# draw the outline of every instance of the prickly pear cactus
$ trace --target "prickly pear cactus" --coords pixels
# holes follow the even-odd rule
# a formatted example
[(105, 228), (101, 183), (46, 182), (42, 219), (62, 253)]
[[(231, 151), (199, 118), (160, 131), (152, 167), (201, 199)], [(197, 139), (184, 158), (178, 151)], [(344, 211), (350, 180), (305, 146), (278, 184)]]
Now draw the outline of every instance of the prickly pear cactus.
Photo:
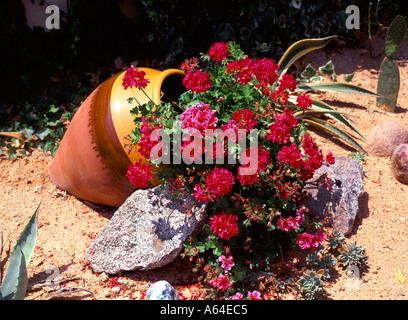
[(399, 15), (394, 18), (394, 19), (391, 24), (388, 31), (386, 40), (385, 49), (385, 53), (387, 57), (392, 57), (392, 56), (398, 49), (402, 43), (404, 39), (406, 32), (406, 22), (404, 18), (400, 15)]
[(386, 56), (381, 64), (377, 90), (378, 97), (377, 98), (377, 106), (384, 110), (391, 112), (394, 112), (396, 107), (400, 85), (400, 78), (398, 65), (392, 56), (398, 49), (401, 45), (405, 37), (406, 31), (406, 20), (399, 14), (392, 22), (389, 28), (387, 35), (385, 47), (385, 52)]
[(398, 63), (392, 58), (385, 57), (382, 63), (380, 68), (380, 72), (378, 82), (377, 95), (378, 93), (377, 102), (377, 106), (382, 109), (389, 112), (394, 112), (397, 102), (400, 85), (400, 77)]

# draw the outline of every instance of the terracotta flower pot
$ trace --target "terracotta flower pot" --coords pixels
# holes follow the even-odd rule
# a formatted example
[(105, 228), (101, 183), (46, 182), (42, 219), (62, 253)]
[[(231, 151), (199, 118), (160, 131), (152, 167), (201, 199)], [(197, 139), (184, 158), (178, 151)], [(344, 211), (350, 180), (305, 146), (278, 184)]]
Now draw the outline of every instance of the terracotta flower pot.
[[(97, 88), (92, 93), (78, 109), (71, 122), (50, 165), (50, 177), (57, 187), (81, 199), (95, 203), (117, 207), (121, 205), (135, 189), (126, 176), (127, 168), (131, 162), (135, 163), (141, 158), (144, 163), (148, 162), (135, 150), (129, 153), (124, 144), (131, 142), (128, 138), (134, 127), (134, 117), (130, 114), (130, 110), (137, 105), (135, 101), (128, 105), (127, 99), (134, 96), (142, 104), (148, 100), (145, 94), (137, 88), (129, 88), (125, 90), (122, 85), (123, 71), (105, 81)], [(178, 95), (185, 91), (182, 81), (185, 72), (177, 69), (169, 69), (162, 72), (148, 68), (138, 68), (146, 72), (146, 77), (150, 82), (144, 90), (156, 104), (161, 102), (161, 92), (171, 99), (177, 99)], [(150, 182), (153, 186), (160, 183), (155, 175)]]

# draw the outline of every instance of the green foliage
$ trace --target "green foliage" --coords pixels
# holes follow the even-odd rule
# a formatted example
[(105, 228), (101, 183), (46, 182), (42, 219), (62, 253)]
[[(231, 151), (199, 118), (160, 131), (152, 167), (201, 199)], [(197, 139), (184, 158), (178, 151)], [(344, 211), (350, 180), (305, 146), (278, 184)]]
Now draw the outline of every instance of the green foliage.
[(368, 266), (367, 261), (368, 258), (365, 252), (365, 248), (361, 246), (361, 245), (354, 241), (353, 243), (349, 244), (344, 248), (343, 249), (341, 255), (339, 256), (339, 260), (342, 264), (345, 267), (352, 266), (356, 266), (363, 270)]
[(8, 159), (12, 160), (16, 158), (18, 154), (24, 155), (35, 147), (40, 147), (44, 153), (49, 152), (54, 155), (65, 132), (68, 124), (72, 118), (76, 110), (72, 111), (65, 111), (61, 108), (51, 105), (46, 112), (34, 113), (33, 108), (30, 104), (26, 103), (19, 114), (18, 120), (1, 128), (2, 131), (9, 132), (22, 132), (25, 137), (25, 141), (22, 143), (16, 139), (1, 137), (0, 144), (0, 153), (3, 153), (3, 147), (7, 148)]
[(23, 300), (27, 289), (28, 279), (26, 267), (29, 263), (34, 250), (37, 237), (37, 224), (40, 205), (39, 205), (32, 216), (19, 238), (11, 254), (6, 274), (0, 289), (0, 300)]
[[(344, 113), (336, 111), (324, 102), (317, 100), (313, 100), (312, 108), (306, 112), (299, 113), (296, 117), (307, 124), (323, 130), (338, 137), (351, 145), (361, 152), (365, 152), (358, 142), (349, 134), (326, 120), (330, 118), (346, 126), (359, 136), (364, 139), (361, 133), (353, 126), (351, 122), (344, 117)], [(333, 82), (323, 83), (305, 83), (308, 77), (312, 78), (314, 82), (320, 82), (323, 78), (317, 75), (317, 71), (309, 64), (301, 75), (303, 79), (297, 88), (298, 92), (311, 90), (315, 90), (331, 92), (338, 92), (348, 94), (361, 94), (375, 96), (377, 95), (370, 91), (348, 83), (338, 83), (333, 64), (330, 60), (326, 65), (319, 68), (319, 73), (323, 76), (330, 76)], [(319, 49), (328, 43), (334, 37), (327, 37), (322, 39), (314, 39), (302, 40), (295, 43), (288, 49), (279, 61), (279, 72), (285, 72), (294, 62), (305, 54), (313, 50)], [(293, 103), (296, 98), (292, 97), (288, 99)], [(347, 75), (347, 79), (352, 79), (352, 75)]]
[(393, 57), (394, 54), (402, 44), (406, 34), (406, 21), (401, 15), (397, 15), (393, 20), (388, 30), (385, 46), (385, 52), (386, 56), (381, 64), (377, 88), (377, 106), (389, 112), (394, 112), (396, 107), (400, 85), (400, 77), (398, 64)]
[(306, 298), (308, 300), (321, 299), (328, 294), (325, 288), (326, 284), (322, 279), (323, 276), (312, 270), (309, 270), (299, 279), (297, 284), (300, 295)]

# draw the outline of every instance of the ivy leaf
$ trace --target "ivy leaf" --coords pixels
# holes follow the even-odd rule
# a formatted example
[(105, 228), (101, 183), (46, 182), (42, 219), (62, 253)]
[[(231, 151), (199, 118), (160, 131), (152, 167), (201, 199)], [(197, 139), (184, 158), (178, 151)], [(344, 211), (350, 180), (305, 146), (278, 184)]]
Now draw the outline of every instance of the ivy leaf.
[(301, 74), (301, 77), (304, 78), (310, 78), (316, 76), (317, 72), (316, 69), (315, 69), (309, 64), (304, 70)]

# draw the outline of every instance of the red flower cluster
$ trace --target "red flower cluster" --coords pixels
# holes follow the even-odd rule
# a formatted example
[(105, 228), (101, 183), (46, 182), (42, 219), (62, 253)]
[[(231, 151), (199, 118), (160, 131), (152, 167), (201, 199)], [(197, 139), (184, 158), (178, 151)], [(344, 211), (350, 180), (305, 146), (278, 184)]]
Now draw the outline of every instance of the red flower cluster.
[(122, 80), (122, 85), (126, 91), (128, 87), (132, 88), (133, 85), (137, 88), (139, 88), (144, 89), (150, 81), (149, 80), (145, 78), (146, 74), (144, 71), (137, 69), (139, 68), (134, 68), (132, 64), (131, 68), (127, 69)]
[(222, 42), (215, 42), (211, 47), (208, 53), (210, 57), (214, 60), (218, 62), (221, 62), (227, 58), (231, 54), (228, 47), (228, 43), (226, 44)]
[[(240, 181), (241, 185), (248, 185), (250, 186), (259, 181), (259, 177), (258, 174), (267, 168), (267, 166), (271, 164), (270, 153), (267, 149), (266, 151), (262, 146), (257, 146), (246, 150), (245, 154), (241, 155), (241, 158), (244, 165), (239, 167), (238, 168), (238, 172), (237, 179)], [(249, 169), (249, 166), (257, 165), (256, 173), (252, 174), (253, 175), (248, 174), (244, 174), (243, 169)], [(258, 159), (255, 164), (255, 159), (251, 159), (251, 154), (254, 154), (256, 151)]]
[(258, 83), (255, 87), (267, 87), (275, 83), (278, 78), (278, 74), (277, 72), (279, 67), (276, 63), (275, 65), (272, 60), (265, 58), (261, 60), (257, 59), (259, 60), (254, 61), (251, 67), (251, 70), (254, 75), (258, 81)]
[(279, 151), (277, 156), (278, 158), (281, 163), (289, 163), (292, 167), (296, 169), (300, 169), (303, 164), (303, 156), (301, 152), (298, 148), (296, 144), (292, 144), (289, 146), (283, 146), (280, 151)]
[(140, 128), (140, 130), (143, 134), (138, 144), (138, 151), (144, 158), (149, 159), (150, 159), (150, 157), (151, 151), (154, 146), (160, 142), (158, 141), (151, 141), (153, 140), (151, 137), (152, 132), (156, 129), (162, 129), (163, 127), (162, 125), (158, 126), (155, 126), (149, 123), (145, 118), (146, 117), (142, 117), (142, 124)]
[(127, 176), (132, 184), (137, 188), (145, 188), (149, 186), (149, 184), (148, 180), (152, 179), (152, 173), (151, 166), (147, 164), (142, 164), (142, 160), (139, 160), (138, 162), (134, 164), (132, 163), (129, 165), (126, 176)]
[(326, 156), (326, 163), (330, 165), (334, 164), (335, 162), (335, 158), (331, 152), (329, 150), (328, 153)]
[(292, 75), (287, 74), (283, 74), (281, 77), (278, 88), (274, 91), (270, 90), (266, 90), (266, 94), (269, 94), (272, 100), (276, 102), (280, 100), (281, 104), (283, 105), (287, 105), (288, 103), (289, 95), (288, 91), (293, 93), (296, 89), (296, 83)]
[(252, 77), (251, 68), (253, 62), (247, 57), (242, 58), (244, 59), (239, 60), (235, 60), (227, 65), (227, 73), (235, 74), (237, 76), (237, 80), (241, 85), (245, 85), (249, 83), (250, 82)]
[(253, 77), (259, 82), (254, 86), (259, 87), (263, 87), (265, 88), (275, 83), (278, 78), (277, 72), (279, 67), (276, 63), (275, 65), (272, 60), (266, 58), (260, 59), (253, 61), (247, 57), (240, 60), (236, 60), (232, 62), (227, 65), (227, 73), (231, 73), (236, 75), (238, 81), (241, 85), (245, 85), (249, 83)]
[(324, 161), (324, 156), (320, 151), (315, 143), (313, 138), (307, 133), (303, 137), (302, 147), (308, 159), (304, 162), (304, 166), (300, 173), (300, 178), (304, 181), (306, 181), (313, 177), (314, 173), (317, 169), (321, 167)]
[(250, 130), (252, 130), (256, 126), (258, 122), (257, 123), (256, 117), (252, 111), (248, 109), (243, 109), (236, 112), (232, 115), (232, 120), (237, 124), (237, 128), (240, 129), (246, 129), (247, 134)]
[(236, 236), (239, 231), (237, 222), (238, 218), (236, 215), (228, 214), (223, 212), (218, 215), (214, 215), (210, 220), (210, 228), (214, 234), (225, 240), (229, 240), (232, 237)]
[(299, 108), (306, 109), (311, 108), (313, 103), (310, 97), (306, 95), (299, 95), (297, 98), (296, 102), (296, 106), (301, 107)]
[(269, 126), (269, 131), (265, 137), (273, 142), (280, 143), (286, 143), (290, 140), (291, 134), (291, 129), (297, 127), (297, 119), (293, 115), (292, 111), (287, 108), (285, 108), (284, 112), (280, 114), (276, 114), (274, 117), (275, 121)]
[(322, 243), (326, 240), (327, 236), (328, 235), (320, 230), (319, 231), (319, 232), (313, 235), (306, 233), (307, 232), (302, 233), (296, 241), (301, 249), (309, 249), (318, 247), (320, 243)]
[(205, 185), (208, 191), (213, 198), (217, 201), (219, 200), (220, 196), (228, 194), (231, 192), (232, 186), (235, 183), (233, 174), (231, 172), (224, 168), (215, 167), (207, 176), (205, 180)]
[(197, 94), (202, 93), (208, 91), (212, 84), (210, 80), (210, 75), (206, 73), (204, 73), (200, 68), (199, 70), (195, 72), (195, 73), (189, 70), (187, 71), (186, 75), (183, 79), (183, 83), (186, 88)]
[(181, 114), (180, 119), (181, 125), (187, 134), (194, 136), (194, 129), (198, 131), (201, 135), (201, 137), (206, 137), (205, 130), (208, 129), (216, 129), (218, 118), (214, 116), (217, 110), (210, 109), (210, 104), (206, 104), (198, 103), (200, 104), (190, 106)]

